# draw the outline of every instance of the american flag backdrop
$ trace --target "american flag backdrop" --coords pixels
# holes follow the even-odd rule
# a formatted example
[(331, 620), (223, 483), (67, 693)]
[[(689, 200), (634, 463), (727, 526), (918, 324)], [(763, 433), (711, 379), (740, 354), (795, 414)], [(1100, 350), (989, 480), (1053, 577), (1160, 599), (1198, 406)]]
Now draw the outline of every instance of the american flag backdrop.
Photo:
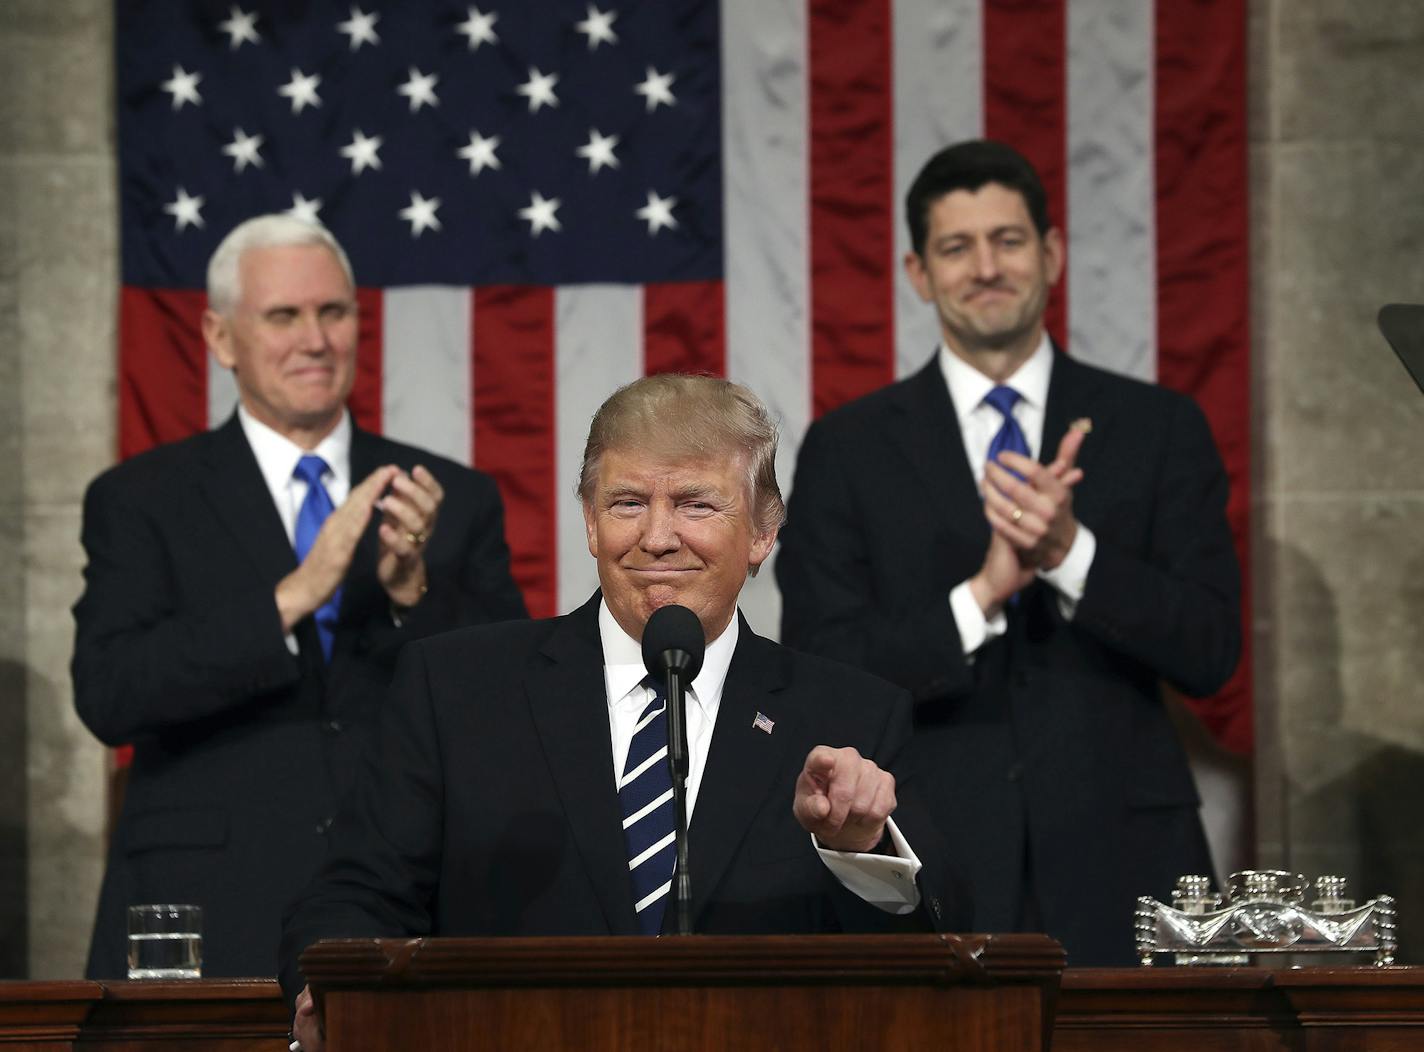
[[(1192, 393), (1207, 412), (1233, 481), (1231, 517), (1247, 572), (1249, 413), (1245, 0), (551, 0), (360, 0), (118, 0), (116, 21), (123, 286), (120, 304), (120, 455), (221, 423), (237, 400), (231, 377), (208, 362), (200, 332), (206, 259), (230, 227), (256, 213), (291, 210), (321, 219), (348, 248), (361, 288), (360, 368), (351, 406), (358, 423), (492, 472), (503, 492), (515, 572), (535, 616), (570, 610), (596, 586), (573, 486), (591, 413), (614, 387), (649, 372), (677, 369), (725, 374), (760, 393), (784, 424), (780, 476), (789, 485), (798, 438), (814, 415), (921, 367), (939, 338), (934, 318), (903, 280), (902, 194), (921, 163), (942, 144), (985, 135), (1016, 144), (1044, 174), (1054, 217), (1068, 232), (1068, 271), (1050, 306), (1050, 328), (1074, 357)], [(1244, 751), (1251, 740), (1249, 653), (1230, 688), (1197, 708), (1222, 741)], [(744, 591), (743, 605), (757, 630), (774, 635), (780, 604), (770, 572)]]

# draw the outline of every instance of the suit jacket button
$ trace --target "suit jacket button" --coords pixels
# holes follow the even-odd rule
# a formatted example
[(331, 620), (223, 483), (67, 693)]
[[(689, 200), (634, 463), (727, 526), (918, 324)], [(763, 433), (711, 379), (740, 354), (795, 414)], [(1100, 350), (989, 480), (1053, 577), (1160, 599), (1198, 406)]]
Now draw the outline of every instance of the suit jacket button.
[(334, 821), (330, 816), (320, 820), (315, 827), (315, 832), (319, 835), (325, 835)]
[(1024, 772), (1024, 768), (1021, 762), (1016, 761), (1008, 767), (1007, 777), (1010, 782), (1017, 782), (1021, 780)]
[(339, 734), (343, 729), (343, 725), (339, 719), (330, 719), (324, 723), (324, 729), (331, 734)]

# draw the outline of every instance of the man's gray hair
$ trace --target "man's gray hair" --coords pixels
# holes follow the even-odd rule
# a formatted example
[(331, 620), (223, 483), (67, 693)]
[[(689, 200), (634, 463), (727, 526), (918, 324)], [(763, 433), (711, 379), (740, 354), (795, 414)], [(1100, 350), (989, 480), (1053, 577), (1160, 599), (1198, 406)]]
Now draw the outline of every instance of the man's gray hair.
[(207, 271), (208, 307), (222, 315), (229, 315), (241, 298), (240, 259), (245, 252), (255, 249), (306, 245), (323, 246), (331, 251), (341, 266), (353, 288), (355, 284), (354, 274), (347, 255), (335, 237), (322, 225), (285, 213), (260, 215), (244, 221), (227, 234), (209, 260)]
[(745, 460), (753, 507), (753, 524), (759, 533), (778, 529), (785, 523), (785, 508), (774, 469), (779, 430), (763, 403), (747, 387), (719, 378), (681, 374), (657, 374), (621, 387), (603, 403), (593, 418), (585, 448), (577, 495), (587, 504), (593, 501), (601, 457), (607, 450), (634, 451), (667, 458), (741, 455)]

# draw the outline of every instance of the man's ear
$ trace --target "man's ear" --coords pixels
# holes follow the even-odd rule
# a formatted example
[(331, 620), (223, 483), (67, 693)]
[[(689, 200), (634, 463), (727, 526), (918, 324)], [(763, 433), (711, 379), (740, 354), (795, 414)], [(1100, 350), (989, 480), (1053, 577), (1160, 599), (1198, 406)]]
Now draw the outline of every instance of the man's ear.
[(228, 321), (225, 317), (212, 309), (206, 308), (202, 317), (202, 332), (207, 347), (221, 366), (230, 370), (235, 369), (236, 359), (232, 352), (230, 328)]
[(928, 274), (922, 257), (916, 251), (909, 251), (904, 258), (904, 269), (922, 302), (928, 303), (932, 301), (932, 295), (929, 285)]
[(1048, 281), (1050, 285), (1056, 285), (1062, 274), (1065, 262), (1066, 251), (1062, 233), (1058, 227), (1051, 227), (1043, 237), (1044, 254)]
[(582, 505), (583, 515), (585, 523), (588, 549), (591, 555), (597, 559), (598, 555), (597, 534), (594, 509), (591, 501), (583, 500)]
[(776, 527), (764, 532), (754, 534), (749, 554), (749, 576), (755, 576), (760, 567), (769, 556), (773, 548), (779, 532)]

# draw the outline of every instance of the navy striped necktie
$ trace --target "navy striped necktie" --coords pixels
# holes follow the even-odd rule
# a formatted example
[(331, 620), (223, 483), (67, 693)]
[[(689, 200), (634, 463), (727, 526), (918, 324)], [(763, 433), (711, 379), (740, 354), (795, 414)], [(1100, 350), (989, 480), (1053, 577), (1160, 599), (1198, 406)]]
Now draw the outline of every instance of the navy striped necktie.
[(675, 864), (675, 814), (668, 751), (667, 713), (664, 686), (647, 676), (641, 684), (655, 693), (640, 715), (618, 787), (635, 909), (641, 934), (657, 935), (661, 930)]

